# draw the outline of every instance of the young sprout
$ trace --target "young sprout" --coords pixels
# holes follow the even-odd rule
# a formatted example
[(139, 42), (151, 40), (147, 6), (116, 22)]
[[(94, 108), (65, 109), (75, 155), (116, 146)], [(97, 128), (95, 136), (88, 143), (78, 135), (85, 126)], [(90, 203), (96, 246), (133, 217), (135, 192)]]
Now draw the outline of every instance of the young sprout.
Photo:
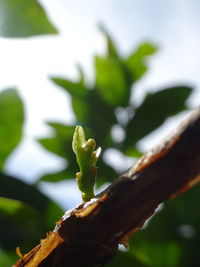
[(95, 152), (96, 143), (94, 139), (90, 139), (86, 140), (85, 138), (85, 134), (83, 128), (80, 126), (76, 126), (75, 131), (73, 137), (72, 146), (73, 150), (76, 155), (77, 162), (79, 166), (80, 170), (80, 172), (76, 173), (76, 177), (79, 189), (82, 193), (82, 197), (83, 201), (87, 201), (94, 197), (94, 187), (96, 176), (97, 170), (96, 163), (101, 152), (101, 148), (99, 147)]

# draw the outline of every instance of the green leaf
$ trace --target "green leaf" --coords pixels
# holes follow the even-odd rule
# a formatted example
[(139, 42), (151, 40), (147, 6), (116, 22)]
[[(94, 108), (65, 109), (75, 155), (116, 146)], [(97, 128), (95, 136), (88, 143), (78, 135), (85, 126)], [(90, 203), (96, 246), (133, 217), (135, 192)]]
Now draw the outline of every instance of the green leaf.
[(142, 156), (144, 154), (136, 147), (130, 147), (130, 148), (126, 150), (126, 155), (130, 157), (138, 158)]
[(147, 58), (151, 55), (153, 55), (156, 51), (157, 53), (157, 47), (149, 43), (142, 43), (126, 60), (125, 62), (129, 70), (132, 75), (132, 81), (134, 82), (138, 80), (146, 73), (147, 69)]
[(101, 23), (99, 26), (100, 31), (103, 33), (103, 34), (105, 38), (107, 47), (107, 57), (109, 57), (117, 59), (119, 58), (119, 55), (115, 44), (110, 35), (106, 29)]
[(73, 179), (71, 178), (75, 178), (75, 172), (69, 170), (69, 169), (65, 169), (57, 172), (53, 172), (45, 174), (41, 177), (40, 178), (37, 182), (58, 182), (64, 180), (68, 178)]
[(53, 77), (53, 78), (50, 79), (57, 85), (66, 90), (70, 94), (72, 98), (72, 102), (73, 110), (78, 121), (84, 123), (82, 122), (86, 123), (87, 121), (88, 116), (89, 112), (88, 97), (89, 92), (88, 88), (85, 87), (83, 83), (84, 83), (83, 79), (83, 74), (81, 74), (80, 81), (76, 83), (65, 79)]
[(51, 121), (50, 121), (46, 123), (48, 124), (48, 125), (54, 129), (56, 135), (57, 135), (62, 139), (63, 139), (67, 140), (72, 141), (73, 134), (74, 130), (74, 126), (70, 125), (68, 125), (64, 124)]
[(78, 122), (80, 122), (84, 124), (86, 124), (88, 123), (89, 111), (90, 113), (89, 105), (87, 101), (88, 101), (87, 98), (73, 97), (72, 100), (73, 111), (74, 111), (76, 117)]
[(64, 89), (72, 95), (72, 96), (76, 96), (83, 97), (87, 95), (87, 89), (83, 85), (83, 81), (77, 82), (73, 82), (69, 80), (57, 77), (51, 77), (51, 80), (57, 85)]
[(67, 154), (64, 148), (66, 145), (64, 141), (64, 143), (56, 137), (51, 137), (53, 138), (44, 138), (38, 139), (38, 141), (43, 147), (49, 151), (54, 153), (64, 158), (68, 157), (67, 156)]
[(50, 199), (39, 191), (36, 186), (28, 184), (14, 177), (6, 175), (7, 174), (1, 173), (0, 174), (0, 196), (6, 198), (15, 199), (13, 200), (18, 200), (27, 204), (34, 207), (40, 211), (44, 213), (47, 208), (49, 204)]
[[(112, 124), (116, 122), (116, 119), (114, 111), (114, 107), (110, 106), (101, 96), (97, 91), (96, 87), (94, 88), (86, 88), (81, 81), (77, 83), (73, 82), (64, 79), (53, 77), (52, 81), (63, 88), (68, 92), (69, 92), (72, 98), (72, 102), (73, 110), (75, 114), (77, 120), (77, 124), (82, 124), (92, 130), (92, 134), (99, 144), (102, 145), (110, 130), (112, 126)], [(101, 116), (97, 116), (97, 112), (101, 114)], [(107, 120), (104, 118), (107, 117)], [(101, 126), (104, 125), (104, 127)]]
[(11, 215), (15, 215), (19, 210), (24, 208), (27, 211), (25, 205), (21, 202), (17, 200), (10, 199), (2, 197), (0, 197), (0, 213), (2, 214)]
[(181, 253), (179, 245), (177, 243), (173, 242), (157, 243), (159, 242), (140, 242), (140, 245), (136, 245), (132, 247), (131, 251), (134, 256), (142, 263), (143, 263), (148, 266), (157, 267), (174, 267), (179, 266)]
[(44, 233), (50, 230), (54, 225), (57, 220), (62, 216), (63, 212), (61, 208), (55, 203), (39, 191), (36, 186), (27, 184), (24, 182), (13, 177), (1, 173), (0, 177), (0, 243), (2, 248), (9, 249), (15, 249), (20, 243), (20, 247), (23, 247), (27, 250), (35, 245)]
[(13, 251), (4, 250), (3, 252), (1, 249), (0, 254), (0, 266), (7, 267), (13, 266), (13, 265), (18, 259), (18, 257), (15, 251), (11, 250)]
[(186, 105), (185, 103), (192, 91), (192, 89), (188, 87), (182, 86), (174, 87), (162, 90), (157, 92), (153, 94), (148, 94), (143, 103), (137, 108), (133, 117), (129, 122), (127, 126), (126, 137), (124, 144), (126, 149), (129, 149), (134, 146), (136, 142), (160, 126), (168, 117), (176, 114), (186, 109)]
[(50, 122), (48, 122), (48, 125), (54, 129), (55, 133), (55, 134), (53, 137), (49, 138), (44, 138), (38, 139), (38, 142), (46, 149), (64, 158), (69, 158), (69, 155), (73, 155), (71, 146), (74, 129), (74, 126), (70, 126), (58, 123)]
[(0, 92), (0, 170), (2, 170), (6, 159), (18, 144), (20, 142), (22, 135), (22, 130), (24, 119), (24, 115), (23, 104), (20, 98), (15, 89), (10, 89)]
[(98, 168), (97, 173), (96, 186), (99, 187), (103, 185), (105, 183), (110, 183), (116, 180), (119, 175), (119, 173), (118, 173), (101, 158), (103, 158), (103, 154), (98, 161)]
[(58, 206), (58, 204), (52, 201), (49, 201), (48, 205), (45, 211), (44, 218), (44, 219), (48, 226), (46, 227), (48, 227), (48, 231), (52, 229), (54, 229), (55, 225), (58, 220), (60, 220), (61, 216), (63, 216), (64, 211)]
[(81, 65), (79, 64), (76, 65), (79, 76), (79, 83), (80, 85), (85, 87), (85, 83), (86, 84), (84, 71)]
[(56, 28), (50, 23), (46, 14), (41, 5), (35, 0), (19, 0), (21, 1), (13, 0), (0, 0), (0, 15), (1, 19), (0, 30), (0, 36), (5, 37), (27, 37), (35, 35), (48, 34), (53, 34), (57, 33)]
[(92, 130), (91, 134), (97, 142), (104, 150), (108, 147), (112, 146), (110, 135), (110, 132), (113, 125), (117, 122), (115, 114), (115, 107), (110, 106), (109, 104), (105, 102), (99, 94), (96, 88), (95, 87), (92, 91), (91, 89), (88, 99), (88, 103), (85, 104), (89, 105), (89, 108), (90, 111), (88, 117), (88, 122), (87, 126)]
[[(199, 246), (198, 248), (200, 232), (199, 224), (200, 225), (199, 207), (198, 203), (200, 203), (200, 186), (198, 185), (193, 188), (187, 192), (175, 199), (166, 202), (161, 210), (155, 214), (146, 227), (142, 230), (135, 233), (132, 237), (129, 243), (132, 254), (139, 249), (140, 253), (144, 252), (147, 258), (151, 258), (151, 262), (154, 258), (153, 253), (155, 253), (147, 247), (156, 244), (155, 245), (155, 250), (157, 250), (158, 256), (156, 256), (160, 259), (161, 255), (165, 261), (164, 257), (168, 257), (163, 255), (166, 252), (170, 253), (169, 248), (165, 247), (165, 243), (166, 244), (174, 243), (177, 248), (177, 254), (181, 254), (179, 258), (180, 263), (174, 266), (186, 267), (191, 266), (196, 266), (196, 262), (200, 262)], [(161, 247), (161, 251), (156, 249), (159, 245)], [(181, 227), (185, 230), (180, 231)], [(147, 242), (149, 245), (145, 245)], [(143, 249), (144, 245), (146, 248)]]
[(137, 260), (135, 258), (132, 254), (128, 252), (124, 252), (118, 251), (117, 255), (114, 257), (113, 261), (105, 265), (107, 267), (119, 267), (123, 266), (128, 267), (144, 267), (144, 265), (142, 264)]
[[(20, 201), (7, 198), (0, 197), (0, 239), (1, 247), (9, 249), (17, 245), (17, 242), (23, 243), (24, 242), (28, 244), (30, 242), (29, 240), (35, 239), (36, 236), (39, 237), (39, 234), (43, 234), (40, 231), (42, 224), (42, 219), (40, 219), (41, 213), (32, 206), (26, 204)], [(41, 224), (41, 226), (38, 225)]]
[(96, 57), (95, 59), (96, 77), (96, 86), (101, 96), (108, 104), (116, 107), (119, 106), (125, 106), (128, 104), (129, 94), (130, 93), (129, 82), (128, 84), (126, 73), (123, 67), (121, 62), (115, 59), (111, 58), (106, 58)]
[(48, 125), (53, 128), (55, 133), (53, 137), (49, 138), (44, 138), (38, 139), (38, 142), (46, 149), (51, 152), (56, 154), (56, 155), (60, 156), (66, 160), (66, 164), (67, 168), (65, 166), (64, 170), (57, 171), (54, 173), (48, 173), (42, 176), (37, 182), (41, 181), (56, 182), (66, 179), (71, 179), (75, 177), (75, 174), (77, 170), (77, 166), (75, 157), (72, 148), (72, 140), (75, 127), (53, 122), (48, 122)]

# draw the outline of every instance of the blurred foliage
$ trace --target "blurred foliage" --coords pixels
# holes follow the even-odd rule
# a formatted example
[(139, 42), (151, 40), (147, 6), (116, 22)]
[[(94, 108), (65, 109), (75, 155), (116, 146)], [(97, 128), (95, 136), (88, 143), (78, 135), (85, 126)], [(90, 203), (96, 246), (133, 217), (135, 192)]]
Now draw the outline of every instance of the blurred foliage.
[[(87, 136), (91, 136), (97, 141), (97, 145), (103, 147), (103, 156), (100, 157), (98, 165), (99, 170), (97, 182), (98, 186), (106, 182), (112, 182), (119, 173), (104, 160), (104, 156), (107, 149), (112, 148), (119, 150), (125, 155), (138, 157), (141, 153), (137, 145), (138, 141), (162, 125), (167, 118), (180, 112), (187, 109), (186, 102), (192, 91), (192, 88), (183, 85), (167, 88), (163, 88), (154, 93), (148, 93), (140, 105), (134, 106), (130, 99), (134, 89), (134, 83), (143, 76), (147, 69), (147, 57), (153, 54), (157, 49), (153, 44), (147, 43), (140, 44), (138, 48), (125, 58), (121, 56), (115, 44), (105, 29), (101, 25), (101, 29), (105, 37), (107, 45), (105, 55), (96, 55), (94, 64), (95, 70), (95, 80), (93, 84), (87, 84), (84, 74), (80, 67), (78, 69), (80, 76), (78, 81), (73, 81), (60, 77), (52, 77), (51, 80), (70, 95), (72, 107), (76, 120), (75, 125), (80, 123), (86, 128)], [(74, 175), (77, 171), (77, 165), (71, 147), (74, 125), (66, 125), (48, 121), (48, 125), (54, 130), (54, 135), (50, 137), (39, 139), (40, 144), (47, 150), (56, 154), (66, 160), (66, 165), (64, 169), (54, 173), (45, 174), (39, 181), (57, 182), (64, 179), (74, 179)], [(113, 133), (113, 128), (117, 126), (123, 132), (124, 138), (120, 142), (115, 140)], [(132, 62), (135, 57), (137, 62), (136, 65)], [(123, 114), (124, 120), (120, 119)]]
[(139, 260), (144, 263), (144, 266), (165, 266), (169, 267), (177, 266), (186, 267), (190, 266), (195, 267), (199, 265), (200, 261), (199, 247), (200, 233), (199, 227), (200, 223), (199, 209), (197, 203), (199, 203), (200, 193), (200, 187), (196, 186), (186, 193), (173, 200), (166, 202), (162, 208), (162, 210), (153, 216), (146, 228), (134, 234), (130, 242), (130, 248), (128, 253), (135, 256)]
[(50, 22), (44, 10), (37, 0), (19, 0), (21, 1), (15, 0), (0, 0), (0, 16), (1, 20), (0, 27), (0, 36), (5, 37), (27, 37), (35, 35), (44, 34), (53, 34), (58, 33), (56, 29)]
[(39, 191), (35, 185), (30, 185), (15, 177), (11, 177), (5, 173), (5, 164), (7, 159), (19, 143), (22, 137), (23, 132), (24, 112), (23, 102), (15, 89), (8, 89), (0, 92), (0, 266), (9, 266), (16, 261), (18, 257), (15, 251), (16, 247), (20, 245), (23, 253), (25, 253), (38, 243), (40, 239), (45, 237), (46, 232), (54, 227), (55, 223), (62, 215), (63, 211), (59, 206), (46, 196)]
[(12, 151), (18, 144), (22, 136), (22, 130), (24, 119), (23, 105), (22, 102), (15, 89), (8, 89), (8, 90), (0, 92), (0, 169), (1, 171), (3, 167), (6, 159), (10, 154)]
[[(55, 203), (38, 190), (38, 185), (41, 181), (56, 182), (67, 179), (73, 179), (78, 169), (71, 145), (75, 124), (82, 124), (86, 131), (86, 135), (92, 137), (97, 141), (97, 145), (102, 147), (103, 153), (98, 163), (98, 186), (111, 182), (119, 175), (118, 171), (105, 161), (105, 153), (109, 148), (113, 148), (127, 156), (137, 157), (142, 154), (138, 147), (138, 142), (143, 138), (162, 125), (169, 117), (177, 114), (187, 108), (187, 100), (192, 92), (192, 88), (182, 85), (159, 89), (155, 92), (146, 94), (141, 103), (137, 104), (131, 100), (135, 89), (135, 84), (144, 76), (148, 69), (148, 59), (158, 50), (152, 43), (143, 42), (127, 56), (122, 56), (107, 30), (101, 24), (100, 29), (106, 40), (106, 50), (104, 55), (97, 55), (94, 59), (95, 80), (92, 84), (87, 83), (83, 70), (79, 67), (79, 79), (75, 82), (62, 77), (51, 77), (51, 81), (66, 92), (66, 96), (70, 94), (72, 107), (76, 120), (74, 125), (67, 125), (52, 121), (48, 122), (54, 133), (51, 137), (42, 138), (38, 140), (42, 147), (48, 151), (65, 159), (65, 166), (60, 170), (54, 173), (48, 173), (42, 176), (35, 185), (26, 183), (17, 177), (12, 177), (6, 174), (5, 169), (6, 160), (20, 142), (23, 132), (24, 110), (22, 101), (14, 88), (0, 92), (0, 245), (0, 266), (9, 266), (16, 261), (15, 247), (20, 246), (22, 253), (26, 252), (38, 243), (53, 226), (56, 221), (61, 217), (63, 210)], [(198, 186), (176, 199), (166, 203), (156, 215), (148, 222), (148, 226), (133, 235), (127, 251), (119, 251), (118, 255), (107, 266), (127, 266), (179, 267), (198, 266), (200, 262), (200, 256), (198, 252), (200, 234), (199, 229), (200, 219), (198, 205), (200, 198), (200, 187)], [(18, 3), (14, 0), (0, 1), (0, 14), (2, 22), (0, 26), (0, 35), (7, 37), (23, 37), (41, 34), (56, 33), (55, 27), (50, 24), (44, 11), (37, 1), (32, 0), (28, 1), (23, 0)], [(117, 126), (125, 137), (117, 140), (114, 132)]]

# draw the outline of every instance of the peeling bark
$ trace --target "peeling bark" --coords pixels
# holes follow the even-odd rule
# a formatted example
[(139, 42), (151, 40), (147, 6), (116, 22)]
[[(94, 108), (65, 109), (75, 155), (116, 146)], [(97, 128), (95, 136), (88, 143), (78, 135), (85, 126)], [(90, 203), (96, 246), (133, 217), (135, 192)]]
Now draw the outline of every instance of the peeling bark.
[(157, 146), (140, 159), (126, 172), (120, 176), (118, 180), (97, 196), (88, 202), (80, 204), (79, 206), (65, 213), (52, 232), (35, 248), (18, 261), (15, 266), (19, 267), (23, 266), (34, 267), (58, 266), (62, 267), (73, 266), (88, 266), (103, 265), (111, 260), (116, 253), (120, 243), (126, 244), (131, 234), (141, 228), (146, 220), (154, 213), (159, 204), (169, 199), (173, 198), (187, 190), (200, 181), (200, 108), (198, 108), (169, 136)]

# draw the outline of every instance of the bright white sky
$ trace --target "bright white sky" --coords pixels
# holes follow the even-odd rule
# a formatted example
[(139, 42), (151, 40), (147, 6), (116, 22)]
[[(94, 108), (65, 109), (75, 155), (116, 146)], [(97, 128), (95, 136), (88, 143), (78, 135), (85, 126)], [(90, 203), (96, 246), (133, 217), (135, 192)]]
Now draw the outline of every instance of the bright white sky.
[[(1, 89), (16, 86), (25, 102), (27, 122), (25, 128), (25, 138), (7, 162), (6, 170), (11, 173), (23, 178), (30, 182), (43, 173), (52, 170), (60, 169), (63, 163), (62, 159), (44, 151), (34, 140), (36, 137), (47, 136), (49, 130), (45, 125), (45, 120), (54, 120), (69, 123), (73, 122), (73, 115), (70, 110), (70, 101), (62, 90), (54, 86), (47, 78), (51, 75), (58, 75), (74, 79), (77, 75), (75, 64), (80, 63), (84, 67), (89, 79), (93, 79), (93, 55), (104, 51), (104, 43), (97, 26), (99, 22), (103, 23), (116, 41), (123, 54), (129, 54), (140, 42), (148, 40), (158, 45), (161, 51), (149, 61), (150, 70), (143, 80), (136, 85), (135, 95), (140, 102), (145, 91), (158, 89), (168, 85), (183, 84), (193, 85), (197, 90), (190, 100), (190, 105), (194, 107), (200, 104), (200, 62), (199, 57), (200, 37), (199, 33), (200, 25), (200, 0), (170, 0), (166, 1), (154, 0), (134, 0), (67, 0), (40, 0), (41, 4), (45, 7), (52, 21), (60, 31), (60, 35), (35, 37), (27, 39), (8, 39), (0, 38), (0, 71), (1, 75), (0, 84)], [(79, 198), (79, 194), (70, 183), (63, 182), (59, 185), (44, 185), (43, 190), (54, 197), (66, 207), (63, 199), (70, 200), (73, 193), (73, 199), (69, 205), (74, 206)], [(152, 134), (140, 145), (146, 150), (159, 141), (162, 136), (177, 124), (177, 120), (168, 120), (163, 129)]]

